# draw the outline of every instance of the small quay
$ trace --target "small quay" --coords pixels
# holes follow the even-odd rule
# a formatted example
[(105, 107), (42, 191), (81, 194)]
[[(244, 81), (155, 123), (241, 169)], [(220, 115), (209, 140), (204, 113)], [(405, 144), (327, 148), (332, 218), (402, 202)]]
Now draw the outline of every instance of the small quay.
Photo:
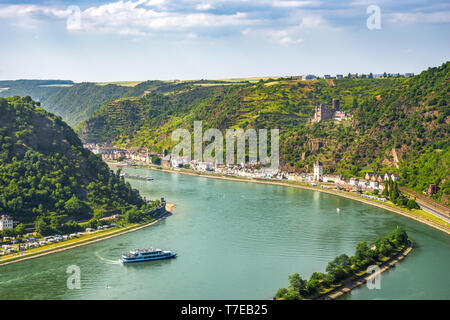
[(154, 179), (150, 177), (145, 177), (137, 175), (127, 174), (123, 173), (125, 174), (121, 174), (121, 177), (127, 178), (140, 180), (153, 181)]

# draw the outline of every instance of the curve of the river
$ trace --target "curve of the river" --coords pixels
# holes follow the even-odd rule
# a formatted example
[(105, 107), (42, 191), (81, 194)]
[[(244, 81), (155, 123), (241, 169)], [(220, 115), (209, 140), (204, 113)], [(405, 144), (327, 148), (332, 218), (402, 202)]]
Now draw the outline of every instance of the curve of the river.
[[(377, 237), (388, 233), (398, 225), (403, 225), (416, 245), (413, 252), (393, 269), (382, 274), (380, 290), (371, 290), (363, 286), (344, 296), (343, 299), (450, 299), (450, 277), (448, 273), (450, 265), (450, 237), (444, 233), (409, 219), (381, 209), (348, 199), (313, 191), (274, 185), (247, 183), (198, 177), (142, 169), (124, 168), (125, 172), (153, 177), (155, 181), (129, 180), (145, 197), (154, 199), (164, 196), (168, 202), (177, 204), (173, 216), (153, 226), (105, 241), (27, 261), (0, 267), (0, 299), (269, 299), (279, 287), (287, 287), (287, 275), (297, 272), (305, 278), (315, 271), (324, 271), (328, 262), (341, 253), (353, 254), (356, 243), (366, 240), (370, 243)], [(180, 255), (175, 259), (121, 266), (117, 261), (121, 254), (131, 249), (151, 246), (172, 250)], [(81, 289), (68, 289), (66, 269), (71, 265), (78, 265), (81, 271)], [(342, 208), (338, 214), (336, 207)]]

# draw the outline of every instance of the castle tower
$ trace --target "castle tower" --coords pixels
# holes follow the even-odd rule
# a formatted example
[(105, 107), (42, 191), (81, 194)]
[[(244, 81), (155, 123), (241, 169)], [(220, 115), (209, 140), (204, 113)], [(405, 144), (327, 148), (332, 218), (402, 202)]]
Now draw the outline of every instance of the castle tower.
[(339, 110), (340, 106), (340, 101), (337, 99), (332, 99), (332, 108), (336, 110)]
[(322, 164), (318, 161), (314, 163), (314, 173), (313, 180), (316, 181), (322, 181), (323, 179), (323, 168)]

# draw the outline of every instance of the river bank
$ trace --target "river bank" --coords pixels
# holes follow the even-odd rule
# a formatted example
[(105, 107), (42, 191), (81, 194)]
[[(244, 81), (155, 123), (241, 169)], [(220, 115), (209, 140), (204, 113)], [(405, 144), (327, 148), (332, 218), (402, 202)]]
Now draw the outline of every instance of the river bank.
[[(143, 168), (158, 171), (188, 175), (193, 176), (227, 180), (251, 183), (257, 183), (277, 185), (298, 188), (322, 192), (358, 201), (363, 203), (381, 208), (412, 219), (427, 225), (450, 235), (450, 227), (446, 225), (438, 223), (427, 218), (422, 217), (411, 212), (388, 204), (354, 195), (352, 193), (338, 190), (327, 189), (308, 185), (297, 182), (287, 182), (271, 181), (256, 179), (248, 179), (244, 178), (201, 173), (195, 172), (189, 172), (185, 170), (177, 170), (146, 165), (144, 166), (139, 166), (138, 168)], [(111, 166), (120, 167), (137, 168), (136, 166), (119, 165), (115, 163), (108, 162), (107, 164)]]
[(328, 292), (317, 297), (312, 300), (334, 300), (356, 288), (364, 284), (368, 281), (395, 266), (398, 262), (402, 260), (412, 251), (413, 247), (411, 240), (410, 243), (398, 253), (394, 256), (378, 265), (380, 269), (376, 272), (371, 274), (367, 274), (367, 272), (360, 276), (356, 278), (347, 280), (337, 287)]
[(153, 225), (161, 221), (171, 215), (176, 205), (167, 203), (165, 211), (153, 221), (145, 224), (139, 224), (104, 232), (93, 237), (76, 239), (72, 240), (72, 242), (55, 246), (51, 248), (42, 248), (42, 250), (37, 250), (37, 251), (2, 259), (0, 257), (0, 267), (6, 265), (23, 261), (48, 255), (54, 253), (60, 252), (71, 249), (87, 245), (112, 238), (148, 227)]

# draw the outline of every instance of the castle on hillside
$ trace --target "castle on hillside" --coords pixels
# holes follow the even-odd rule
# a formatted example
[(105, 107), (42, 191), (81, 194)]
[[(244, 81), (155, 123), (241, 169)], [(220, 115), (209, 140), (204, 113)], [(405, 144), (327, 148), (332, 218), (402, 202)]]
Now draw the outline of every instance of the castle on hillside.
[(336, 120), (340, 121), (344, 120), (348, 118), (348, 116), (344, 111), (340, 111), (339, 109), (340, 105), (340, 101), (337, 99), (333, 99), (331, 108), (330, 108), (325, 105), (321, 104), (315, 108), (314, 120), (313, 118), (310, 122), (317, 122), (331, 120)]

